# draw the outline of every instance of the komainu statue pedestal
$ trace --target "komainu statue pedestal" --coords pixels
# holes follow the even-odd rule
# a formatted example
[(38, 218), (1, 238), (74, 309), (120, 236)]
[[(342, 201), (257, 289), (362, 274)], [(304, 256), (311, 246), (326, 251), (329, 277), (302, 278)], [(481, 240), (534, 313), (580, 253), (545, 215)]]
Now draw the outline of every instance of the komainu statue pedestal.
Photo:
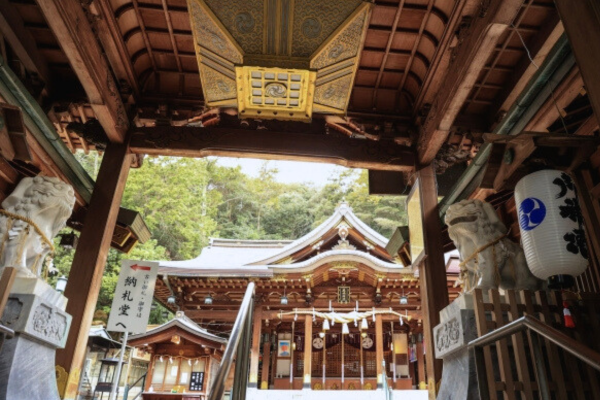
[(37, 278), (17, 278), (14, 282), (4, 314), (0, 318), (2, 324), (14, 330), (15, 337), (5, 341), (0, 354), (0, 400), (26, 399), (31, 400), (59, 400), (55, 369), (55, 353), (57, 348), (64, 348), (72, 317), (65, 312), (67, 299), (45, 282)]
[(464, 293), (440, 312), (441, 323), (434, 328), (435, 356), (439, 359), (443, 359), (443, 371), (440, 389), (436, 400), (480, 400), (474, 357), (474, 353), (468, 350), (467, 344), (477, 337), (475, 315), (472, 295)]

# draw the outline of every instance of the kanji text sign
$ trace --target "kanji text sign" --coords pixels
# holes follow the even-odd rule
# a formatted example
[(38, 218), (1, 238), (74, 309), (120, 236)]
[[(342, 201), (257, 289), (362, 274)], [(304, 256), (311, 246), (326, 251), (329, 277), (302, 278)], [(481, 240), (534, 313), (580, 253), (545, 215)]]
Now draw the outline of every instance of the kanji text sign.
[(110, 315), (107, 330), (111, 331), (135, 333), (145, 333), (148, 321), (158, 269), (158, 263), (145, 261), (123, 260), (119, 279), (115, 291)]

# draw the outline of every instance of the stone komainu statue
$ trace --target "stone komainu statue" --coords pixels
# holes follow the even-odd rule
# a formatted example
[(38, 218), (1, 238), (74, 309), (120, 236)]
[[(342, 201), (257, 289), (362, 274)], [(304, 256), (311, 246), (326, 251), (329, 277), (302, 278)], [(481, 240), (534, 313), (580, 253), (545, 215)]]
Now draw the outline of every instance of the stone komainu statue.
[(517, 244), (508, 239), (508, 230), (498, 217), (492, 206), (479, 200), (464, 200), (449, 207), (445, 218), (449, 233), (460, 254), (461, 279), (464, 285), (464, 291), (470, 292), (475, 288), (487, 289), (496, 288), (522, 290), (526, 289), (537, 290), (542, 287), (542, 282), (533, 276), (527, 265), (523, 249)]
[(71, 214), (75, 201), (74, 191), (71, 186), (53, 177), (38, 176), (33, 178), (28, 177), (21, 180), (14, 191), (2, 203), (3, 210), (0, 210), (0, 275), (4, 267), (11, 266), (18, 268), (18, 276), (40, 276), (44, 257), (54, 250), (52, 240), (65, 225), (67, 220)]

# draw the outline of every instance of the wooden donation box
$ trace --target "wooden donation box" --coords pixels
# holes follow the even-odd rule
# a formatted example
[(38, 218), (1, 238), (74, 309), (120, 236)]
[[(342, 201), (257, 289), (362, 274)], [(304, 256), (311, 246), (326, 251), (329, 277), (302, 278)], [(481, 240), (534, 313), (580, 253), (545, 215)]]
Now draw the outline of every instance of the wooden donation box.
[(151, 354), (151, 361), (142, 398), (146, 400), (165, 400), (206, 399), (211, 382), (211, 377), (215, 375), (219, 367), (222, 354), (226, 343), (226, 339), (214, 335), (201, 328), (179, 311), (174, 319), (143, 334), (132, 336), (129, 343), (133, 346), (143, 349)]

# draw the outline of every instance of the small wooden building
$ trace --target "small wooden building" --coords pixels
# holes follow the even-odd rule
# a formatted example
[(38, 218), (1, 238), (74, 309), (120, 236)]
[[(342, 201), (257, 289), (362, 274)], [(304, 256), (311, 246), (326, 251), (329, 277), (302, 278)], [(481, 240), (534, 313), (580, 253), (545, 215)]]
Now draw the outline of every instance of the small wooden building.
[(130, 345), (151, 353), (151, 361), (142, 397), (144, 400), (189, 399), (204, 399), (208, 392), (212, 378), (218, 369), (227, 340), (212, 334), (200, 327), (187, 317), (182, 311), (178, 311), (174, 319), (145, 333), (131, 336), (129, 341)]

